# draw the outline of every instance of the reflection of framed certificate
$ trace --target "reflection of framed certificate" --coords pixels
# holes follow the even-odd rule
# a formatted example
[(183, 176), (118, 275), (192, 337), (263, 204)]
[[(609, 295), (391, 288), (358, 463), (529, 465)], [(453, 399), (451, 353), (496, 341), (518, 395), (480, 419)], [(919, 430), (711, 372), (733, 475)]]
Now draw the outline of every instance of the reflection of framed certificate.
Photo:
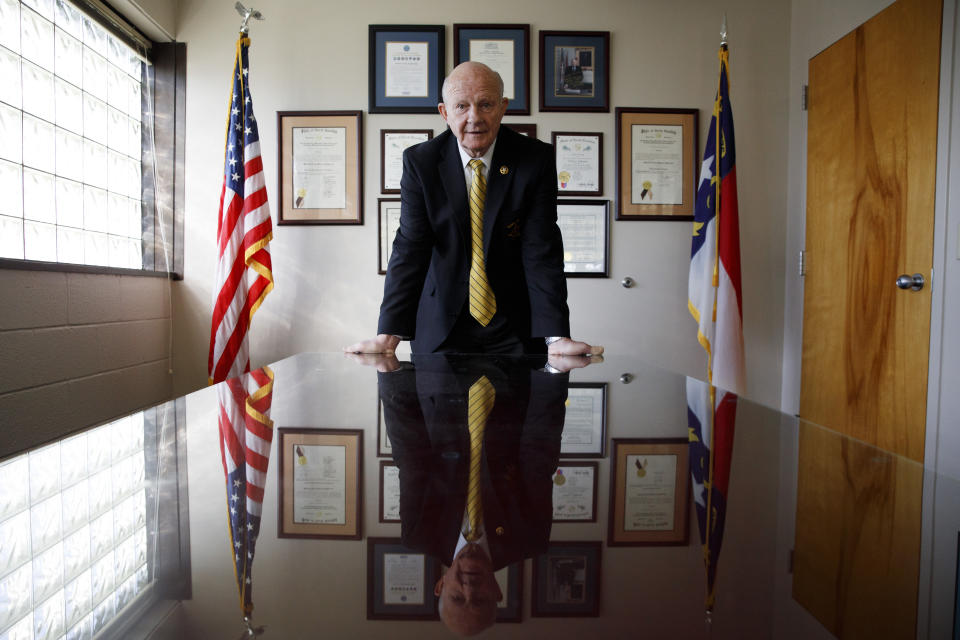
[(600, 592), (601, 542), (580, 542), (563, 541), (552, 542), (545, 553), (533, 559), (531, 615), (535, 617), (595, 617), (599, 615)]
[(521, 622), (522, 600), (523, 566), (523, 560), (502, 568), (495, 572), (494, 576), (503, 594), (503, 599), (497, 605), (496, 622)]
[(689, 482), (688, 439), (614, 439), (614, 459), (611, 464), (610, 507), (608, 545), (686, 545), (688, 540), (688, 510), (690, 491)]
[(598, 480), (598, 464), (594, 462), (561, 461), (553, 475), (553, 522), (597, 522), (596, 503)]
[(565, 132), (553, 132), (552, 140), (555, 150), (557, 170), (558, 196), (574, 195), (600, 196), (602, 192), (602, 133), (598, 132), (583, 133)]
[(442, 101), (441, 88), (445, 66), (445, 27), (441, 25), (369, 25), (369, 113), (437, 113), (437, 103)]
[(291, 428), (280, 428), (279, 432), (280, 440), (280, 467), (278, 529), (278, 537), (361, 539), (361, 526), (362, 430)]
[(280, 196), (278, 223), (282, 225), (313, 224), (363, 224), (362, 140), (361, 111), (280, 111), (278, 117), (279, 192)]
[(384, 409), (382, 401), (378, 399), (379, 410), (378, 413), (378, 429), (377, 452), (377, 457), (392, 457), (392, 448), (390, 440), (388, 436), (384, 414)]
[(536, 139), (537, 137), (537, 127), (536, 123), (502, 123), (502, 125), (526, 136)]
[(590, 458), (603, 457), (605, 452), (606, 410), (606, 383), (569, 383), (565, 420), (561, 440), (561, 457)]
[(539, 31), (540, 85), (540, 111), (609, 112), (609, 31)]
[(380, 166), (381, 186), (381, 193), (400, 193), (402, 170), (402, 155), (404, 150), (409, 147), (431, 139), (433, 135), (433, 131), (429, 129), (423, 130), (406, 129), (402, 130), (381, 130), (381, 142), (380, 146), (381, 158)]
[(383, 523), (400, 522), (400, 497), (399, 468), (391, 461), (381, 460), (379, 471), (379, 521)]
[(438, 578), (439, 561), (428, 555), (410, 550), (402, 546), (400, 538), (367, 538), (367, 619), (427, 619), (434, 620), (439, 618), (437, 611), (437, 598), (433, 592), (435, 583)]
[(616, 112), (616, 143), (617, 173), (616, 177), (617, 207), (617, 220), (655, 219), (660, 220), (692, 220), (694, 215), (698, 114), (697, 109), (652, 109), (617, 107)]
[(530, 115), (529, 82), (529, 24), (454, 24), (454, 53), (455, 65), (468, 60), (484, 63), (498, 73), (504, 81), (504, 96), (509, 99), (507, 114)]
[(608, 277), (608, 236), (609, 200), (585, 200), (565, 199), (557, 201), (558, 224), (563, 239), (564, 259), (564, 270), (567, 277)]
[(394, 240), (400, 221), (401, 199), (378, 199), (378, 274), (385, 274), (388, 266)]

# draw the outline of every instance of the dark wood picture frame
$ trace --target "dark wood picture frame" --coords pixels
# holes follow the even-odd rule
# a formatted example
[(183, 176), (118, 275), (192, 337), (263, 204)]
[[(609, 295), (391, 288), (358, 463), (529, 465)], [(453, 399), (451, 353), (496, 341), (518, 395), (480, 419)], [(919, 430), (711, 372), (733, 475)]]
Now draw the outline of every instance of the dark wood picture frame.
[[(400, 538), (369, 537), (367, 541), (367, 620), (439, 620), (439, 615), (437, 609), (438, 599), (434, 594), (434, 585), (439, 576), (440, 562), (430, 555), (410, 550), (403, 546)], [(402, 603), (388, 603), (384, 597), (385, 577), (384, 559), (387, 554), (396, 554), (408, 556), (422, 556), (424, 568), (422, 578), (423, 602), (410, 604)]]
[[(387, 137), (392, 134), (407, 135), (424, 135), (427, 137), (422, 142), (432, 139), (433, 135), (433, 129), (380, 129), (380, 192), (386, 194), (398, 194), (401, 192), (399, 182), (395, 187), (391, 184), (387, 185), (386, 166), (387, 151), (392, 149), (388, 148)], [(402, 154), (403, 147), (399, 150)]]
[[(698, 110), (682, 108), (649, 108), (617, 107), (615, 111), (616, 129), (616, 191), (617, 209), (616, 220), (662, 220), (693, 221), (696, 198), (697, 172)], [(681, 203), (644, 203), (657, 186), (634, 175), (633, 158), (633, 127), (647, 127), (653, 130), (666, 127), (680, 127), (682, 151), (681, 168)]]
[[(526, 24), (453, 24), (454, 66), (470, 59), (470, 46), (473, 41), (509, 41), (513, 43), (513, 84), (513, 96), (509, 96), (512, 87), (505, 86), (505, 93), (510, 99), (506, 112), (509, 115), (530, 115), (530, 26)], [(504, 79), (506, 85), (509, 79)], [(483, 56), (479, 61), (484, 62)]]
[(378, 203), (378, 274), (382, 275), (386, 274), (396, 229), (399, 225), (400, 208), (401, 200), (397, 198), (379, 198)]
[[(567, 278), (602, 278), (609, 277), (609, 236), (610, 204), (609, 200), (578, 199), (558, 199), (557, 204), (559, 225), (563, 239), (564, 251), (564, 273)], [(598, 251), (602, 256), (599, 261), (585, 260), (591, 256), (584, 247), (579, 253), (577, 247), (590, 241), (590, 235), (583, 235), (579, 243), (574, 233), (586, 233), (588, 224), (593, 227), (594, 241), (599, 240), (602, 244)], [(594, 219), (580, 220), (578, 225), (569, 224), (574, 216), (586, 217), (592, 215)], [(580, 212), (570, 211), (566, 208), (581, 208)]]
[(560, 460), (557, 465), (557, 469), (553, 474), (554, 490), (555, 494), (559, 484), (558, 479), (558, 475), (562, 475), (562, 468), (588, 468), (592, 470), (591, 506), (589, 516), (577, 516), (557, 518), (558, 504), (555, 496), (553, 501), (554, 511), (552, 523), (572, 523), (597, 522), (597, 501), (599, 478), (599, 464), (593, 461), (571, 460)]
[[(564, 459), (577, 458), (603, 458), (606, 454), (607, 426), (607, 392), (608, 386), (606, 382), (581, 382), (568, 384), (567, 416), (564, 422), (564, 431), (561, 437), (561, 448), (560, 457)], [(577, 439), (581, 442), (571, 443), (571, 433), (568, 429), (572, 427), (572, 423), (568, 418), (574, 401), (570, 398), (577, 395), (576, 390), (595, 390), (600, 389), (600, 410), (601, 422), (598, 435), (596, 424), (592, 425), (590, 434), (581, 434)], [(590, 442), (584, 442), (589, 435)], [(596, 407), (592, 408), (596, 413)]]
[(610, 62), (609, 31), (539, 31), (540, 84), (539, 107), (540, 112), (610, 112)]
[(501, 125), (534, 139), (537, 139), (537, 127), (536, 123), (512, 123), (502, 122)]
[[(441, 89), (446, 70), (445, 57), (445, 25), (369, 25), (369, 113), (436, 113), (438, 103), (442, 102)], [(400, 95), (387, 95), (386, 69), (388, 52), (386, 43), (407, 44), (427, 44), (427, 73), (425, 95), (404, 96)], [(395, 38), (400, 40), (389, 40)]]
[(559, 156), (558, 137), (581, 138), (596, 138), (597, 158), (597, 174), (595, 179), (596, 189), (588, 190), (581, 190), (567, 189), (564, 183), (564, 173), (570, 173), (561, 165), (559, 157), (557, 161), (558, 181), (558, 196), (564, 197), (569, 196), (601, 196), (603, 189), (603, 132), (580, 132), (554, 131), (551, 135), (551, 141), (555, 150), (555, 157)]
[(599, 617), (601, 591), (602, 545), (600, 541), (553, 541), (545, 553), (533, 558), (531, 613), (533, 617)]
[[(278, 151), (278, 225), (363, 225), (363, 156), (362, 111), (277, 111)], [(325, 131), (344, 129), (344, 207), (326, 207), (309, 208), (304, 206), (307, 188), (294, 186), (294, 138), (298, 129)]]
[[(363, 430), (353, 429), (319, 429), (295, 427), (278, 429), (280, 466), (278, 486), (278, 538), (360, 539), (362, 531), (362, 496)], [(296, 522), (295, 487), (296, 467), (309, 464), (308, 454), (310, 446), (344, 447), (344, 485), (342, 489), (344, 496), (344, 523), (316, 523)]]
[(525, 560), (521, 560), (500, 569), (507, 571), (506, 589), (501, 588), (503, 595), (503, 606), (498, 606), (496, 612), (496, 623), (518, 623), (522, 621), (523, 568)]
[[(634, 546), (687, 545), (689, 537), (689, 509), (690, 495), (689, 440), (682, 438), (647, 439), (627, 438), (615, 438), (611, 463), (610, 498), (607, 546)], [(650, 469), (650, 459), (655, 456), (663, 458), (663, 462), (671, 462), (667, 459), (675, 456), (673, 477), (662, 475), (658, 478), (665, 483), (672, 482), (673, 504), (669, 516), (669, 529), (660, 521), (668, 519), (663, 513), (639, 514), (636, 520), (643, 520), (643, 527), (627, 526), (626, 506), (628, 489), (628, 474), (634, 474), (639, 478), (651, 477), (651, 482), (657, 482), (658, 469), (669, 468), (669, 464), (658, 463), (654, 469)], [(648, 490), (634, 480), (634, 492), (640, 495), (662, 491), (664, 487), (651, 486)], [(629, 456), (638, 456), (634, 461), (634, 468), (630, 468)]]

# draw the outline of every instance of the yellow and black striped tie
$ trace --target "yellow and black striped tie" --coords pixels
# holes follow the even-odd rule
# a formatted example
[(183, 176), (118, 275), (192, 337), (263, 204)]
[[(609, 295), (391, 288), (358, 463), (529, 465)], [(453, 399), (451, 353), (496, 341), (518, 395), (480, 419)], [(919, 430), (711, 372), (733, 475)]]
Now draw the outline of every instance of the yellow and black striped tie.
[(470, 387), (468, 394), (468, 426), (470, 438), (470, 463), (468, 484), (467, 501), (468, 528), (464, 535), (467, 541), (474, 542), (480, 538), (480, 527), (483, 517), (480, 486), (481, 482), (480, 472), (484, 433), (486, 422), (493, 407), (495, 398), (495, 389), (485, 375), (483, 376)]
[(472, 317), (476, 319), (481, 326), (487, 326), (496, 312), (496, 301), (487, 277), (483, 252), (483, 216), (486, 188), (486, 183), (482, 171), (484, 166), (482, 159), (471, 159), (468, 164), (474, 172), (469, 193), (469, 202), (472, 242), (469, 295), (470, 299), (469, 309)]

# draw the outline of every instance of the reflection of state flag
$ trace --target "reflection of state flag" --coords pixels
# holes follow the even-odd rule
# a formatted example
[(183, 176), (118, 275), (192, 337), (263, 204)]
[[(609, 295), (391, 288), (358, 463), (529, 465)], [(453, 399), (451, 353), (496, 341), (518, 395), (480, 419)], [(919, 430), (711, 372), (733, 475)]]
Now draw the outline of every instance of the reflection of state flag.
[(220, 412), (219, 424), (222, 459), (226, 480), (226, 489), (231, 546), (240, 601), (244, 616), (249, 616), (253, 611), (251, 570), (260, 526), (264, 490), (273, 434), (273, 423), (269, 417), (274, 374), (270, 368), (265, 367), (217, 385)]
[(707, 576), (707, 610), (712, 610), (715, 598), (715, 587), (717, 563), (722, 543), (732, 457), (737, 396), (692, 378), (687, 378), (687, 393), (689, 436), (689, 457), (693, 492)]

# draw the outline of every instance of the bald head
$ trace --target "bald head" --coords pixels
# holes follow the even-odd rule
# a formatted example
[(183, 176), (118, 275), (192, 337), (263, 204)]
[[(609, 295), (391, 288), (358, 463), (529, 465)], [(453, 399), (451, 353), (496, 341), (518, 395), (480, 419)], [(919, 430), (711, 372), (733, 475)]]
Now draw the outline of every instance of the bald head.
[(457, 66), (444, 81), (442, 89), (443, 102), (438, 104), (438, 110), (456, 137), (460, 146), (470, 157), (477, 158), (483, 156), (496, 139), (502, 118), (506, 110), (508, 101), (503, 95), (503, 82), (499, 75), (487, 66), (481, 63), (468, 61)]
[(501, 75), (483, 63), (471, 61), (465, 61), (455, 67), (452, 71), (444, 80), (442, 87), (442, 98), (444, 102), (448, 103), (448, 87), (456, 86), (467, 80), (472, 82), (478, 80), (491, 84), (496, 87), (498, 100), (503, 98), (504, 86)]

